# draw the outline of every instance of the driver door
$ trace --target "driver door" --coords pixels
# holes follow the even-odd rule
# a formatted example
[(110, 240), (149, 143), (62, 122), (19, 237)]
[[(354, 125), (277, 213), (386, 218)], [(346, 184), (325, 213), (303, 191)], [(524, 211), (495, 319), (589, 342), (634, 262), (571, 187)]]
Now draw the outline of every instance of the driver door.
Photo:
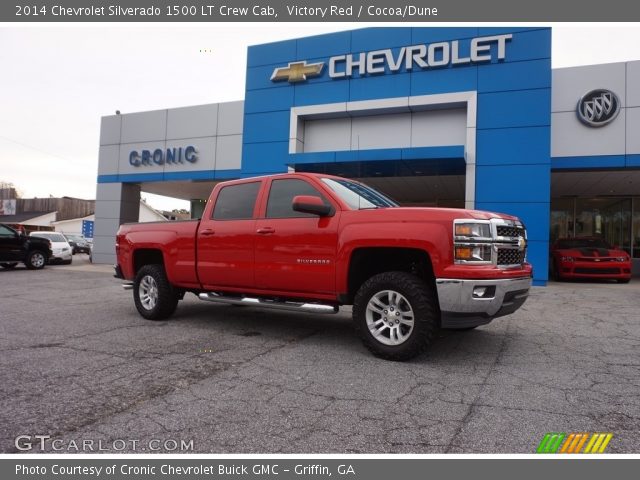
[(11, 229), (3, 225), (0, 225), (0, 262), (22, 261), (22, 241), (18, 233)]
[[(255, 274), (256, 288), (276, 292), (317, 293), (331, 295), (335, 294), (335, 266), (337, 243), (337, 234), (340, 211), (306, 179), (297, 178), (272, 179), (267, 187), (268, 195), (263, 215), (256, 221), (255, 262)], [(325, 203), (334, 207), (331, 216), (321, 216), (294, 211), (292, 207), (293, 198), (299, 195), (308, 195), (321, 197)]]

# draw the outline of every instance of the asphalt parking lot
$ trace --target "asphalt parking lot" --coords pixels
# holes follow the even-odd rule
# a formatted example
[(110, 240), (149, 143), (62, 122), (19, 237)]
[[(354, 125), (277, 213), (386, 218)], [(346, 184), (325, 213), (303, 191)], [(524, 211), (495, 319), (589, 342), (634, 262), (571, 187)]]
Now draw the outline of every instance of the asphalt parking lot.
[(106, 452), (134, 450), (143, 451), (151, 439), (192, 442), (193, 452), (249, 453), (533, 453), (546, 432), (613, 432), (608, 453), (640, 453), (640, 283), (637, 279), (627, 285), (588, 283), (553, 284), (535, 290), (519, 312), (469, 332), (443, 332), (428, 353), (408, 363), (387, 362), (371, 356), (355, 336), (346, 311), (334, 316), (300, 314), (207, 304), (188, 294), (171, 321), (149, 322), (138, 316), (130, 296), (111, 275), (109, 267), (90, 265), (85, 255), (76, 255), (72, 266), (52, 266), (40, 271), (0, 271), (0, 452), (17, 452), (14, 439), (20, 435), (49, 435), (63, 452), (77, 453), (72, 446), (88, 440), (100, 443)]

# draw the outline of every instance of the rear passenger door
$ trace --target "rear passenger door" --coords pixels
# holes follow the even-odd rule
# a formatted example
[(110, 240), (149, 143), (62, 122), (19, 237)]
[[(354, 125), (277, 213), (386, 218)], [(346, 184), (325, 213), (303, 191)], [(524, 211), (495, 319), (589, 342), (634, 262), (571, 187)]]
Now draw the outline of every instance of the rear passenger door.
[[(333, 295), (335, 291), (335, 263), (339, 210), (314, 186), (305, 179), (300, 178), (270, 179), (264, 215), (257, 220), (256, 227), (255, 264), (256, 288), (274, 291)], [(334, 207), (332, 216), (324, 217), (299, 212), (292, 210), (292, 199), (298, 195), (309, 195), (321, 197), (325, 203)]]
[(256, 235), (255, 217), (257, 200), (262, 182), (258, 180), (224, 186), (217, 195), (212, 213), (201, 221), (197, 236), (197, 269), (200, 282), (205, 289), (211, 290), (252, 288), (254, 284), (254, 246)]

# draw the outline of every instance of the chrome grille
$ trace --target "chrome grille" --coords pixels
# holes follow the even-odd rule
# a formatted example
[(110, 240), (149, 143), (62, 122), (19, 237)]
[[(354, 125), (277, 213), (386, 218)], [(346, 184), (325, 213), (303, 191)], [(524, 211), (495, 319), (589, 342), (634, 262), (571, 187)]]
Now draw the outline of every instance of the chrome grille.
[(507, 237), (513, 237), (524, 236), (524, 228), (519, 226), (503, 225), (498, 225), (496, 228), (497, 234), (498, 236)]
[(498, 248), (497, 257), (497, 265), (501, 266), (510, 265), (522, 264), (525, 259), (525, 251), (521, 251), (517, 249), (509, 248)]

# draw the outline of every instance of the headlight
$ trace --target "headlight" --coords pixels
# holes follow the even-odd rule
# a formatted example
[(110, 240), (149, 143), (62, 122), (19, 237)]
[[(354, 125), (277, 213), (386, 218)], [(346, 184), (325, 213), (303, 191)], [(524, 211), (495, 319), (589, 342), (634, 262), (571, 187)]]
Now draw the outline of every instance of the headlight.
[(491, 239), (491, 231), (489, 223), (461, 222), (459, 223), (455, 223), (454, 229), (455, 237), (472, 238), (482, 238)]
[(628, 260), (626, 257), (618, 257), (617, 256), (616, 261), (620, 262), (624, 262)]
[(562, 256), (561, 259), (561, 261), (569, 262), (573, 262), (575, 261), (574, 257), (568, 256)]
[(467, 262), (491, 262), (491, 245), (455, 245), (455, 260)]

